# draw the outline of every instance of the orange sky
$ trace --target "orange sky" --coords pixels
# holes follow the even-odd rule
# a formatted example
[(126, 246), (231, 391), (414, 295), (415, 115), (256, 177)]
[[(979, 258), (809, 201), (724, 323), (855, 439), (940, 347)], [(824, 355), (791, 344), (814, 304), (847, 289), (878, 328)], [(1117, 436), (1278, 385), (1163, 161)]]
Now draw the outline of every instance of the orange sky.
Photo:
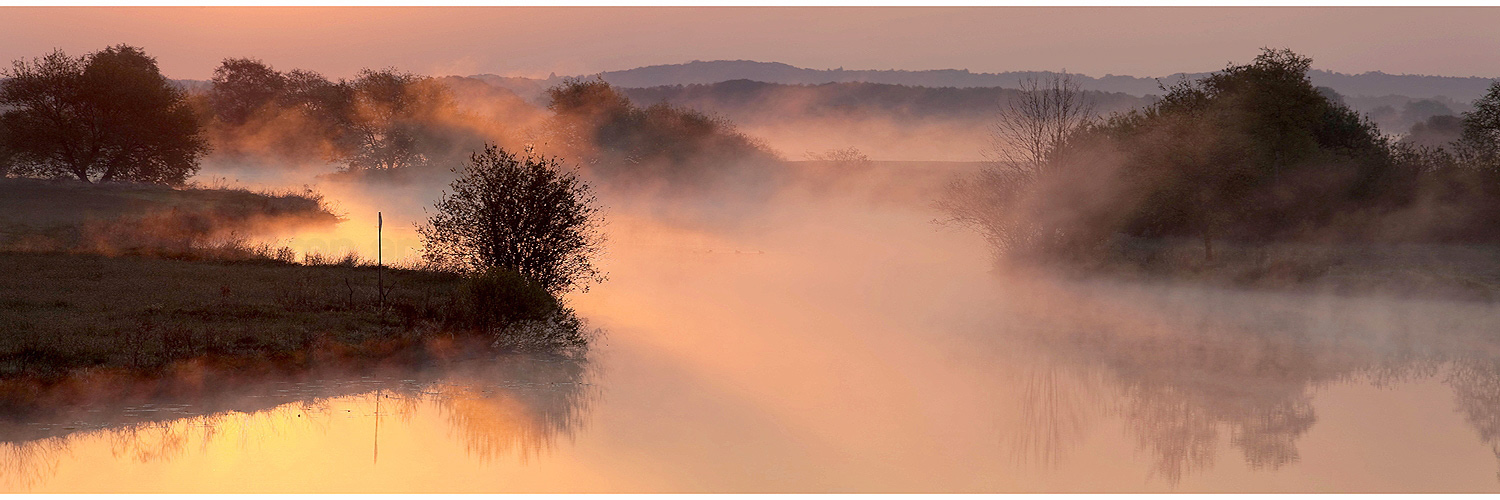
[(1033, 69), (1063, 69), (1098, 76), (1108, 73), (1155, 77), (1180, 71), (1211, 71), (1252, 58), (1262, 46), (1288, 47), (1313, 57), (1317, 68), (1356, 73), (1366, 71), (1500, 77), (1500, 8), (871, 8), (288, 8), (181, 7), (177, 8), (40, 8), (0, 7), (0, 58), (8, 60), (39, 55), (55, 47), (78, 54), (118, 42), (144, 46), (170, 77), (206, 79), (220, 59), (231, 56), (256, 56), (281, 69), (310, 68), (334, 77), (349, 76), (361, 68), (393, 66), (426, 74), (492, 73), (529, 76), (568, 75), (694, 60), (741, 59), (784, 62), (803, 67), (861, 69), (967, 69), (986, 72)]

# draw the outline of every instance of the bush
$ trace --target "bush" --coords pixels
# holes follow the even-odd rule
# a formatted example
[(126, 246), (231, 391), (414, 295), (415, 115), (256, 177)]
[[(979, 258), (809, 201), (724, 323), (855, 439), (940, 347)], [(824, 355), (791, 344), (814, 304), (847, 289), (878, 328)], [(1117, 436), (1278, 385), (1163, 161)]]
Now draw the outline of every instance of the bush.
[(464, 317), (474, 327), (494, 337), (492, 347), (505, 351), (520, 352), (545, 352), (557, 354), (580, 354), (587, 348), (589, 340), (581, 321), (571, 309), (563, 307), (559, 301), (545, 290), (514, 271), (503, 268), (493, 268), (465, 278), (458, 290)]
[(593, 257), (601, 251), (602, 237), (598, 230), (603, 223), (590, 188), (572, 172), (563, 170), (559, 159), (536, 156), (529, 151), (522, 157), (487, 144), (483, 152), (472, 155), (470, 162), (435, 206), (436, 212), (418, 231), (424, 243), (424, 258), (433, 265), (468, 273), (484, 273), (496, 268), (511, 269), (551, 294), (564, 293), (590, 280), (602, 281), (603, 275), (593, 266)]
[(544, 320), (560, 308), (559, 301), (543, 289), (512, 270), (503, 268), (492, 268), (484, 272), (467, 277), (460, 286), (459, 291), (465, 318), (469, 318), (472, 326), (484, 329), (506, 326), (514, 322)]
[(543, 352), (566, 355), (578, 355), (586, 351), (591, 337), (571, 309), (561, 308), (545, 318), (538, 320), (526, 320), (515, 322), (496, 332), (492, 347), (505, 351), (518, 352)]

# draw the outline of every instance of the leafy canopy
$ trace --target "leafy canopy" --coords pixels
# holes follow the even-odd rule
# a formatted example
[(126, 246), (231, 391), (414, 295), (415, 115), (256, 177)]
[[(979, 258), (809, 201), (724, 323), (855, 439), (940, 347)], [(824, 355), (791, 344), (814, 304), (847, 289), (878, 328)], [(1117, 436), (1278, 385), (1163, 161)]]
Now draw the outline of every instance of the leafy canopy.
[(139, 48), (120, 44), (81, 57), (70, 57), (60, 50), (30, 61), (15, 61), (0, 85), (0, 125), (11, 170), (17, 174), (50, 177), (72, 176), (85, 181), (130, 181), (180, 185), (198, 169), (198, 160), (210, 150), (197, 119), (183, 93), (161, 74), (155, 60)]

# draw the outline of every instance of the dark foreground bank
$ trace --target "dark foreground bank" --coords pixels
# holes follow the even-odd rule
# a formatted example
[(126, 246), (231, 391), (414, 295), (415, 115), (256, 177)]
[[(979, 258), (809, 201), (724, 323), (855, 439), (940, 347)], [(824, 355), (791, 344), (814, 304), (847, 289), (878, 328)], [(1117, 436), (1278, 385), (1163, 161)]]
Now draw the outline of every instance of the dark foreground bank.
[(555, 298), (512, 273), (494, 272), (476, 277), (438, 271), (379, 268), (352, 262), (318, 265), (296, 264), (269, 258), (234, 260), (181, 260), (130, 256), (112, 257), (73, 253), (7, 253), (0, 254), (0, 405), (25, 404), (49, 387), (107, 374), (134, 377), (178, 376), (186, 368), (250, 375), (260, 372), (301, 370), (325, 362), (360, 364), (415, 361), (442, 354), (456, 345), (518, 351), (579, 352), (588, 342), (574, 317)]

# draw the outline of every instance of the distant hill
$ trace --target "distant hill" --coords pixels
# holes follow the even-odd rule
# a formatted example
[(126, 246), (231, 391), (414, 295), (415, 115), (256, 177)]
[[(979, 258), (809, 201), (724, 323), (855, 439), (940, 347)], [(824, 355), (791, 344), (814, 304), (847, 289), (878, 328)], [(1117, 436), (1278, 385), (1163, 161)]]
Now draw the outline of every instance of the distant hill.
[[(672, 85), (643, 88), (623, 87), (623, 91), (632, 101), (645, 105), (665, 102), (725, 116), (739, 123), (769, 122), (791, 118), (828, 118), (857, 119), (878, 118), (898, 120), (991, 120), (1002, 102), (1006, 102), (1019, 93), (1016, 89), (993, 87), (931, 87), (859, 82), (811, 84), (791, 84), (771, 83), (741, 79), (707, 84)], [(1085, 91), (1086, 96), (1095, 103), (1097, 111), (1104, 114), (1142, 107), (1152, 99), (1123, 93)]]
[[(897, 70), (848, 70), (841, 68), (823, 70), (800, 68), (782, 63), (742, 61), (695, 61), (683, 64), (659, 65), (602, 73), (603, 78), (613, 84), (626, 87), (649, 87), (667, 85), (707, 84), (739, 79), (788, 84), (815, 84), (849, 82), (862, 82), (927, 87), (954, 87), (958, 88), (991, 87), (1016, 88), (1021, 78), (1044, 77), (1053, 73), (1048, 71), (1023, 71), (999, 73), (974, 73), (964, 69), (925, 70), (919, 71)], [(1160, 92), (1154, 79), (1112, 75), (1096, 78), (1079, 75), (1085, 90), (1126, 93), (1141, 96)], [(1180, 74), (1169, 77), (1174, 80), (1181, 76), (1198, 77), (1202, 74)]]
[[(996, 87), (1015, 88), (1021, 79), (1054, 74), (1049, 71), (1020, 71), (997, 73), (976, 73), (963, 69), (909, 71), (905, 70), (848, 70), (841, 68), (821, 70), (795, 67), (781, 62), (731, 61), (696, 61), (680, 64), (657, 65), (599, 73), (605, 80), (617, 86), (641, 88), (671, 85), (709, 84), (734, 80), (749, 80), (770, 83), (817, 85), (827, 83), (860, 82), (929, 87)], [(1377, 96), (1398, 95), (1417, 99), (1443, 96), (1459, 102), (1470, 102), (1482, 96), (1493, 78), (1416, 75), (1396, 75), (1379, 72), (1368, 72), (1355, 75), (1313, 69), (1309, 75), (1315, 85), (1330, 87), (1347, 96)], [(1092, 76), (1077, 74), (1083, 89), (1143, 96), (1159, 94), (1158, 78), (1116, 75)], [(535, 99), (541, 91), (562, 78), (537, 79), (479, 75), (475, 77), (508, 88), (527, 99)], [(1170, 84), (1183, 78), (1201, 78), (1209, 73), (1177, 73), (1159, 78), (1162, 83)]]

